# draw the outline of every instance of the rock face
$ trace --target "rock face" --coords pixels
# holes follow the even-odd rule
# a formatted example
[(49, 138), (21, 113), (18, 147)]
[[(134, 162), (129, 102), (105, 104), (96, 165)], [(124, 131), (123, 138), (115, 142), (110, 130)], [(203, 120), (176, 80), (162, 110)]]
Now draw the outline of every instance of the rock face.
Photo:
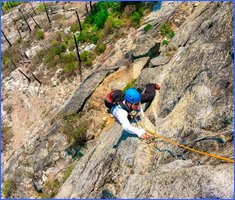
[[(100, 114), (95, 120), (99, 121), (103, 120), (102, 107), (99, 103), (102, 98), (99, 94), (109, 89), (102, 89), (104, 81), (106, 86), (123, 85), (124, 74), (132, 74), (131, 80), (136, 78), (135, 87), (141, 87), (150, 82), (161, 82), (161, 87), (151, 105), (145, 113), (146, 118), (140, 119), (145, 127), (173, 140), (184, 144), (196, 149), (229, 158), (233, 158), (233, 13), (233, 3), (192, 3), (162, 2), (162, 9), (152, 13), (144, 20), (144, 26), (150, 22), (154, 27), (148, 32), (143, 33), (143, 27), (117, 42), (115, 47), (98, 59), (94, 66), (94, 71), (83, 82), (54, 118), (32, 133), (33, 137), (27, 139), (22, 147), (16, 151), (3, 165), (3, 181), (13, 177), (17, 186), (13, 196), (23, 198), (38, 197), (34, 190), (40, 193), (47, 190), (45, 182), (52, 177), (61, 178), (60, 173), (74, 161), (64, 152), (68, 147), (67, 140), (61, 129), (63, 121), (60, 117), (78, 113), (94, 106)], [(190, 152), (159, 139), (149, 144), (142, 141), (134, 135), (129, 134), (123, 130), (120, 124), (116, 123), (108, 130), (102, 132), (99, 138), (94, 140), (87, 150), (85, 156), (80, 159), (72, 173), (62, 187), (56, 197), (61, 198), (233, 198), (234, 179), (233, 164), (213, 158)], [(167, 47), (160, 47), (160, 56), (152, 59), (148, 53), (152, 48), (161, 43), (161, 36), (159, 36), (159, 26), (168, 20), (174, 24), (175, 34)], [(124, 70), (116, 73), (121, 77), (112, 77), (114, 72), (125, 65), (124, 54), (141, 58), (130, 64), (130, 59)], [(132, 35), (137, 40), (134, 45)], [(91, 131), (92, 135), (99, 127)], [(138, 126), (135, 120), (133, 125)], [(54, 10), (60, 10), (59, 6)], [(95, 92), (99, 93), (92, 96)]]
[[(162, 50), (163, 55), (170, 51), (173, 55), (169, 62), (156, 68), (144, 68), (135, 85), (139, 87), (149, 82), (160, 82), (162, 87), (146, 114), (155, 124), (145, 123), (148, 128), (156, 127), (158, 133), (202, 151), (231, 158), (233, 158), (233, 36), (233, 3), (199, 3), (192, 15), (181, 25), (168, 47)], [(234, 177), (233, 170), (233, 164), (187, 151), (160, 140), (148, 145), (131, 135), (123, 131), (120, 125), (116, 123), (109, 132), (103, 133), (96, 144), (81, 160), (63, 186), (57, 196), (59, 198), (115, 198), (233, 198)], [(172, 51), (171, 46), (177, 47)]]

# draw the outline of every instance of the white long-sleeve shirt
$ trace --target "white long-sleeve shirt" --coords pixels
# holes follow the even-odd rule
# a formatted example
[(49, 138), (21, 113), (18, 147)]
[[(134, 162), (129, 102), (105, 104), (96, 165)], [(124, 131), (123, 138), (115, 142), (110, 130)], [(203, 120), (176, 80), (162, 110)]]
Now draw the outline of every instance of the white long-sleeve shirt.
[(116, 105), (111, 111), (114, 116), (120, 123), (125, 131), (129, 132), (131, 134), (135, 134), (139, 137), (145, 133), (145, 130), (141, 128), (137, 128), (131, 125), (128, 119), (128, 112), (121, 107), (120, 105)]

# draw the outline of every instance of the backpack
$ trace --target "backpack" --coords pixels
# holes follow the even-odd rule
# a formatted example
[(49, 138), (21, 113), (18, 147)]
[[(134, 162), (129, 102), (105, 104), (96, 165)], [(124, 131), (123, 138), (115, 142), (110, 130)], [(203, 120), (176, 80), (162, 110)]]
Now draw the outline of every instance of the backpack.
[(122, 90), (116, 89), (117, 90), (113, 90), (107, 94), (106, 95), (104, 99), (105, 105), (110, 111), (112, 107), (118, 104), (123, 100), (124, 96), (124, 94)]
[(122, 102), (124, 99), (124, 94), (122, 90), (116, 89), (117, 90), (113, 90), (106, 95), (104, 99), (105, 105), (108, 109), (107, 111), (110, 113), (111, 112), (111, 108), (116, 105), (120, 105), (122, 108), (128, 112), (128, 118), (129, 120), (137, 115), (137, 111), (128, 109)]

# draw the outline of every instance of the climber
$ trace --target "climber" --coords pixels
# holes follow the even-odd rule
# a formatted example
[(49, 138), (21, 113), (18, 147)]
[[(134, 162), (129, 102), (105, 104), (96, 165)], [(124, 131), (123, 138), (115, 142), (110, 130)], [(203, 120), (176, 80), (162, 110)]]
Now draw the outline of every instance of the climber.
[(112, 114), (120, 123), (124, 129), (124, 130), (128, 132), (128, 133), (135, 134), (140, 138), (146, 140), (148, 140), (150, 137), (145, 131), (144, 129), (135, 127), (130, 124), (129, 120), (131, 116), (136, 115), (140, 111), (143, 115), (143, 111), (141, 107), (141, 103), (146, 103), (151, 102), (154, 98), (156, 93), (155, 90), (160, 90), (160, 84), (154, 84), (153, 83), (146, 85), (146, 87), (144, 93), (140, 94), (137, 89), (133, 88), (130, 88), (126, 90), (124, 94), (123, 94), (122, 90), (114, 90), (107, 94), (104, 100), (106, 107), (109, 108)]

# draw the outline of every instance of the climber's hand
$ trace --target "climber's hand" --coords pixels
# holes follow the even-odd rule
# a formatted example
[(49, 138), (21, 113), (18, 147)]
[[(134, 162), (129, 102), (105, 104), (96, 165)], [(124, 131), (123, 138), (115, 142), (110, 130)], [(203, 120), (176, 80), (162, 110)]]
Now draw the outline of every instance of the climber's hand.
[(144, 140), (146, 140), (150, 139), (151, 135), (150, 137), (147, 133), (144, 134), (139, 137)]
[(161, 86), (158, 82), (156, 85), (155, 83), (155, 86), (156, 90), (160, 90)]

